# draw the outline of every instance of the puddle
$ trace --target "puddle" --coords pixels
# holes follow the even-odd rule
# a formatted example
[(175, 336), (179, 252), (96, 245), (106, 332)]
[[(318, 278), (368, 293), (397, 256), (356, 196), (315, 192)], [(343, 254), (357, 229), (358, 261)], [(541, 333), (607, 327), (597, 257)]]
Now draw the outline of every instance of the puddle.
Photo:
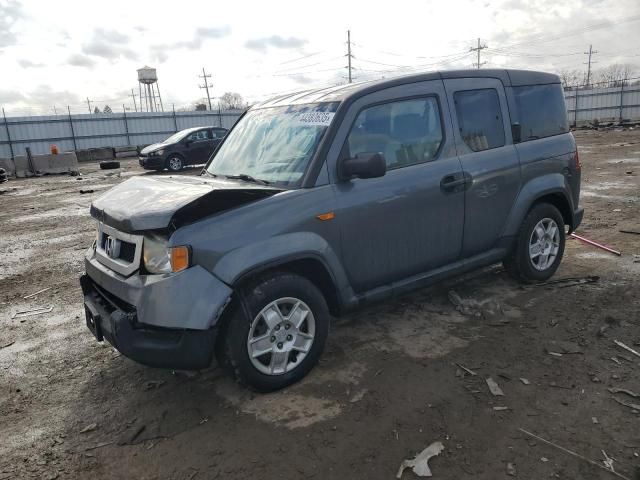
[(640, 158), (620, 158), (616, 159), (612, 159), (607, 161), (608, 164), (640, 164)]
[(614, 260), (617, 258), (611, 254), (609, 254), (598, 252), (583, 252), (575, 254), (575, 257), (583, 259), (595, 259)]
[(217, 393), (245, 414), (252, 415), (259, 420), (292, 429), (304, 428), (319, 422), (328, 420), (337, 417), (341, 412), (341, 408), (338, 402), (331, 400), (293, 393), (291, 388), (280, 392), (255, 396), (244, 388), (238, 385), (230, 379), (226, 378), (217, 381), (216, 388)]
[(21, 223), (51, 219), (58, 218), (62, 219), (66, 217), (83, 216), (87, 215), (87, 208), (78, 206), (73, 207), (69, 207), (62, 207), (36, 213), (34, 213), (18, 217), (12, 218), (9, 221), (13, 223)]

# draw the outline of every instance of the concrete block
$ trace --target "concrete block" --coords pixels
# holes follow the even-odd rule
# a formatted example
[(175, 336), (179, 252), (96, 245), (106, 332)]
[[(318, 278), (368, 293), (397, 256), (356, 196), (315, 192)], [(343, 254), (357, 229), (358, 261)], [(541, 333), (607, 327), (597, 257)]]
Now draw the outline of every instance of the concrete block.
[(135, 152), (136, 156), (137, 154), (137, 147), (135, 146), (130, 146), (123, 146), (115, 147), (114, 149), (116, 153), (127, 152)]
[(4, 168), (6, 172), (9, 177), (15, 176), (15, 170), (16, 172), (15, 164), (13, 160), (9, 158), (0, 158), (0, 168)]
[[(67, 173), (78, 170), (78, 162), (75, 152), (67, 152), (55, 155), (48, 154), (44, 155), (33, 155), (33, 168), (36, 174), (60, 174)], [(34, 174), (29, 164), (28, 159), (25, 155), (15, 156), (15, 175), (18, 177), (26, 177), (33, 176)]]
[(137, 151), (132, 151), (116, 152), (115, 157), (116, 159), (137, 157), (138, 155)]
[(110, 160), (114, 158), (114, 149), (111, 147), (105, 147), (101, 148), (95, 148), (83, 150), (76, 151), (76, 154), (78, 162), (100, 161), (105, 160)]

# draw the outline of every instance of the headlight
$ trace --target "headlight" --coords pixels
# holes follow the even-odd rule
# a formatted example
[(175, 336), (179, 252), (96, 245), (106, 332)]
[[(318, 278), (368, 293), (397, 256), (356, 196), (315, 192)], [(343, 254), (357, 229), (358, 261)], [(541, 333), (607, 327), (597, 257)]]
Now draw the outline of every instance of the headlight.
[(159, 156), (163, 154), (164, 153), (164, 149), (159, 149), (161, 150), (157, 150), (150, 153), (153, 155), (155, 155)]
[(187, 246), (168, 247), (166, 239), (157, 235), (145, 235), (143, 245), (143, 257), (144, 265), (147, 271), (158, 274), (163, 273), (169, 273), (182, 271), (190, 266), (190, 248)]

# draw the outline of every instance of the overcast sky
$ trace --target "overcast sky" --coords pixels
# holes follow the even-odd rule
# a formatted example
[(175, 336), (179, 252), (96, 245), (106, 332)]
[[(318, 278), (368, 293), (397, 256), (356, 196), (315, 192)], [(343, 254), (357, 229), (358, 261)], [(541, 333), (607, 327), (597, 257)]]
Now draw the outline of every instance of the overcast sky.
[(101, 108), (108, 103), (114, 111), (133, 106), (130, 89), (137, 91), (136, 69), (146, 65), (156, 67), (165, 108), (175, 103), (176, 108), (190, 106), (202, 99), (205, 91), (198, 88), (202, 66), (213, 75), (211, 95), (216, 97), (227, 91), (236, 91), (252, 102), (276, 93), (344, 82), (346, 77), (346, 31), (352, 30), (354, 79), (363, 80), (413, 71), (471, 67), (476, 55), (468, 51), (480, 38), (489, 48), (482, 51), (483, 68), (501, 66), (556, 71), (564, 68), (583, 69), (590, 42), (599, 53), (594, 56), (594, 69), (617, 63), (634, 64), (636, 76), (640, 76), (640, 0), (463, 0), (371, 2), (324, 0), (320, 2), (288, 1), (199, 1), (165, 2), (129, 1), (0, 0), (0, 104), (10, 114), (53, 114), (54, 105), (60, 113), (69, 104), (73, 112), (87, 112), (86, 98)]

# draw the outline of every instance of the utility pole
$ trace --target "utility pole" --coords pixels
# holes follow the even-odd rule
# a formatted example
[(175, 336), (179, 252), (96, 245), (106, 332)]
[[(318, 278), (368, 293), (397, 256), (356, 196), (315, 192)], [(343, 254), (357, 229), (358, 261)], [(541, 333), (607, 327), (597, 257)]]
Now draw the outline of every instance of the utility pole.
[(585, 62), (585, 65), (588, 65), (587, 71), (586, 84), (588, 86), (590, 85), (591, 73), (591, 67), (592, 63), (598, 63), (596, 62), (592, 62), (592, 55), (597, 53), (599, 52), (592, 50), (592, 45), (590, 45), (589, 50), (588, 52), (584, 52), (585, 55), (588, 55), (588, 62)]
[(210, 99), (209, 87), (213, 88), (213, 85), (208, 83), (208, 79), (211, 78), (211, 74), (206, 74), (205, 68), (203, 67), (202, 72), (203, 70), (203, 75), (198, 78), (203, 78), (204, 82), (204, 85), (199, 85), (199, 88), (204, 88), (206, 91), (208, 102), (209, 110), (212, 110), (211, 97)]
[(134, 109), (136, 113), (137, 111), (136, 98), (135, 98), (136, 96), (134, 92), (134, 90), (132, 87), (131, 92), (131, 96), (133, 100), (134, 105)]
[(87, 96), (86, 100), (87, 100), (88, 109), (90, 114), (93, 113), (91, 109), (91, 104), (89, 99)]
[(477, 63), (473, 64), (478, 68), (476, 69), (480, 69), (482, 65), (486, 64), (486, 62), (481, 63), (480, 58), (481, 53), (480, 55), (481, 50), (488, 48), (486, 44), (485, 45), (481, 45), (481, 41), (479, 37), (477, 40), (477, 47), (473, 48), (473, 47), (468, 51), (477, 51)]
[(347, 49), (348, 67), (347, 65), (348, 73), (348, 83), (352, 83), (352, 60), (353, 56), (351, 52), (350, 30), (348, 30), (347, 33)]

